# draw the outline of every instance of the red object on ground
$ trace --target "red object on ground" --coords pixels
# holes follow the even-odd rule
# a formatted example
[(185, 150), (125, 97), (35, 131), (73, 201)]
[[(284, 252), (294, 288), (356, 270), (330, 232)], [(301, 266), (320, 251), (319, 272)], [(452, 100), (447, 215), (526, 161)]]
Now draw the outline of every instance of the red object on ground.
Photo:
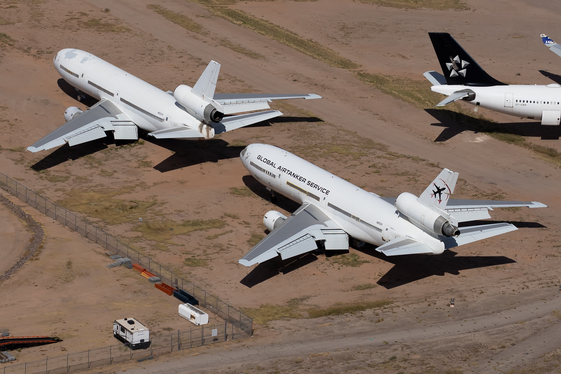
[(135, 263), (134, 265), (133, 263), (133, 268), (141, 273), (144, 271), (145, 271), (147, 270), (140, 265)]
[(175, 288), (172, 287), (164, 283), (157, 283), (156, 282), (155, 287), (159, 289), (170, 296), (172, 295)]

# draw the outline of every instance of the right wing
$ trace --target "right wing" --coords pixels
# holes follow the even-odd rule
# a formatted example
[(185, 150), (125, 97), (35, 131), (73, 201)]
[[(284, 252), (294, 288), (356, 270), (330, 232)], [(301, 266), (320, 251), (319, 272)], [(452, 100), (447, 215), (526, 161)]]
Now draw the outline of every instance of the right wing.
[(556, 54), (561, 57), (561, 46), (555, 42), (545, 34), (540, 34), (541, 39), (545, 46), (547, 46), (550, 50)]
[(213, 100), (222, 105), (223, 105), (225, 114), (232, 114), (267, 109), (271, 107), (267, 104), (273, 100), (296, 99), (318, 99), (322, 97), (316, 94), (215, 94)]
[(316, 241), (325, 239), (325, 235), (337, 233), (342, 234), (346, 234), (339, 226), (323, 213), (321, 209), (308, 203), (304, 203), (303, 205), (284, 221), (282, 225), (271, 232), (245, 255), (238, 263), (248, 267), (274, 258), (279, 255), (283, 260), (297, 256), (318, 249)]
[(36, 152), (53, 148), (67, 143), (72, 146), (105, 137), (105, 131), (114, 130), (114, 123), (133, 125), (132, 120), (110, 101), (102, 100), (40, 140), (26, 149), (29, 151)]

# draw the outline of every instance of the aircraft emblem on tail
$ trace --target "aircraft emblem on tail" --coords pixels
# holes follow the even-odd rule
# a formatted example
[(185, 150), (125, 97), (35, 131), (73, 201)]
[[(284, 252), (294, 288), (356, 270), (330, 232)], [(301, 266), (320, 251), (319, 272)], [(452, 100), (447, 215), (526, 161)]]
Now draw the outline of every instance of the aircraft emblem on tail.
[(467, 71), (466, 67), (470, 64), (468, 61), (463, 60), (458, 56), (460, 55), (456, 55), (454, 58), (450, 57), (450, 63), (446, 63), (447, 68), (450, 72), (450, 77), (456, 77), (460, 75), (463, 77), (466, 77), (466, 73)]
[[(450, 194), (450, 190), (449, 188), (443, 180), (442, 182), (444, 183), (445, 187), (440, 187), (435, 183), (433, 183), (434, 187), (437, 189), (432, 191), (431, 197), (433, 197), (438, 200), (439, 204), (442, 202), (442, 192), (448, 189), (449, 192), (444, 194), (449, 198)], [(438, 194), (438, 198), (437, 196)]]

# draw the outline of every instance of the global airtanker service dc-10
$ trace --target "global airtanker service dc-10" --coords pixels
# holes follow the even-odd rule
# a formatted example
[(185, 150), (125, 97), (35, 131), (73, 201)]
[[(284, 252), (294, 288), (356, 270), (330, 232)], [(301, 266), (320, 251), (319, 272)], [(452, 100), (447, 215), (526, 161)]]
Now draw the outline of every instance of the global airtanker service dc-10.
[[(442, 70), (443, 75), (433, 71), (428, 71), (423, 74), (433, 85), (430, 90), (448, 96), (435, 106), (444, 106), (459, 99), (475, 105), (476, 109), (480, 107), (519, 117), (541, 120), (541, 125), (559, 125), (561, 118), (561, 86), (556, 83), (545, 85), (508, 85), (493, 78), (483, 70), (467, 52), (447, 33), (428, 33), (435, 51)], [(550, 49), (555, 52), (555, 48)]]
[(378, 246), (376, 250), (388, 256), (420, 254), (440, 254), (451, 248), (516, 230), (515, 226), (509, 223), (495, 223), (458, 228), (458, 223), (490, 218), (488, 211), (494, 208), (519, 207), (541, 208), (547, 206), (538, 202), (458, 200), (450, 200), (459, 174), (445, 168), (419, 197), (407, 192), (401, 194), (396, 198), (384, 198), (360, 188), (282, 149), (265, 144), (251, 144), (241, 152), (242, 163), (255, 178), (268, 188), (302, 204), (289, 218), (276, 211), (265, 213), (264, 223), (270, 233), (238, 262), (243, 265), (251, 266), (279, 256), (283, 260), (321, 248), (325, 250), (348, 250), (350, 238)]
[[(158, 139), (172, 138), (176, 139), (203, 138), (209, 139), (218, 134), (263, 121), (282, 115), (279, 110), (265, 110), (270, 108), (268, 104), (271, 100), (300, 98), (307, 99), (322, 98), (315, 94), (214, 94), (220, 68), (219, 62), (211, 61), (194, 86), (180, 85), (173, 91), (165, 92), (105, 61), (87, 52), (76, 49), (62, 49), (52, 60), (61, 77), (78, 90), (78, 98), (83, 97), (85, 93), (100, 101), (85, 111), (75, 107), (68, 107), (64, 114), (65, 124), (28, 148), (32, 152), (50, 149), (67, 143), (71, 146), (105, 137), (107, 131), (112, 131), (116, 140), (138, 140), (138, 127), (146, 131), (152, 136)], [(237, 113), (246, 113), (241, 115), (226, 116)]]

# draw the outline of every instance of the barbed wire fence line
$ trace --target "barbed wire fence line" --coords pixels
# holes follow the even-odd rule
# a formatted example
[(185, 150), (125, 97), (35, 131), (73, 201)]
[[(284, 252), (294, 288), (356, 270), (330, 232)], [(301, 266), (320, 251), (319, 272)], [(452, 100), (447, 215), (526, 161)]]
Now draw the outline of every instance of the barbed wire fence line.
[[(224, 320), (223, 333), (223, 342), (228, 336), (231, 340), (253, 335), (253, 319), (246, 315), (240, 310), (232, 306), (187, 280), (153, 260), (148, 256), (143, 255), (118, 239), (72, 212), (41, 196), (25, 186), (0, 172), (0, 188), (11, 194), (40, 212), (105, 248), (106, 251), (128, 258), (158, 277), (161, 281), (190, 295), (198, 301), (200, 306), (215, 314)], [(43, 372), (52, 373), (57, 372), (53, 360), (64, 361), (61, 357), (46, 359), (48, 370), (43, 366)], [(205, 339), (205, 331), (210, 328), (200, 327), (201, 345), (218, 342), (214, 339)], [(191, 346), (196, 340), (189, 340), (184, 343), (182, 339), (178, 338), (176, 345), (180, 349)], [(68, 361), (64, 368), (69, 368), (70, 356), (83, 355), (84, 352), (64, 356)], [(130, 359), (143, 354), (138, 351), (130, 351)], [(90, 353), (95, 352), (90, 349), (87, 362), (89, 367), (91, 361), (96, 362), (101, 360), (90, 360)], [(116, 362), (115, 358), (111, 357), (111, 347), (109, 347), (110, 356), (109, 363)], [(153, 348), (149, 350), (158, 352), (159, 347), (153, 343)], [(169, 347), (173, 351), (174, 344), (172, 339)], [(27, 364), (10, 365), (10, 367), (22, 366)], [(36, 367), (42, 365), (38, 362), (32, 364)], [(31, 373), (35, 371), (24, 370), (25, 373)], [(196, 333), (190, 330), (190, 336)], [(112, 349), (119, 351), (119, 346)], [(4, 368), (5, 373), (13, 373), (8, 371)], [(178, 332), (178, 337), (182, 334)], [(74, 366), (82, 365), (83, 363)]]

